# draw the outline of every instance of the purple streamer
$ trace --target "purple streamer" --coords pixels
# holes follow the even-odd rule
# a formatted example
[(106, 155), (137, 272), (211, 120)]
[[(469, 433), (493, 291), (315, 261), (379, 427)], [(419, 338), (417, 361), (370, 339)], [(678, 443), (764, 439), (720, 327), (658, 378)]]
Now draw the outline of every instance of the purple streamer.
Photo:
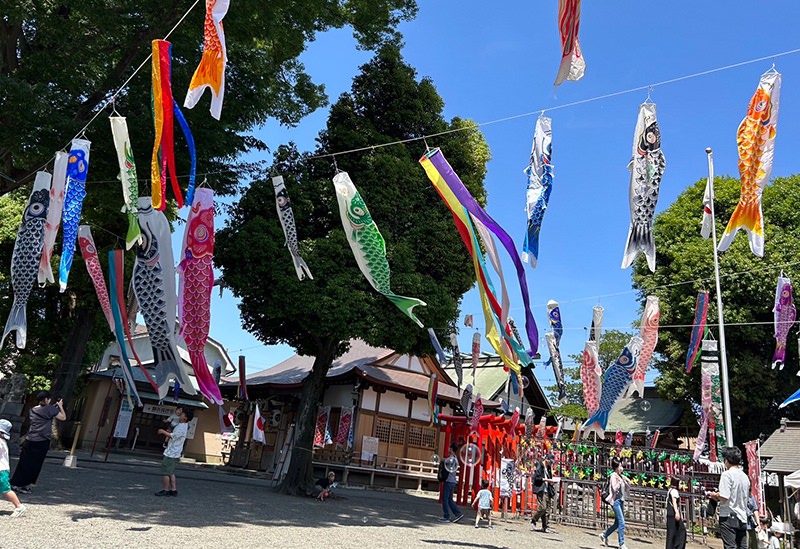
[(444, 157), (440, 149), (435, 149), (426, 155), (459, 201), (469, 213), (473, 215), (495, 234), (510, 255), (515, 267), (520, 285), (525, 310), (526, 326), (526, 331), (531, 348), (528, 354), (535, 355), (538, 349), (539, 336), (537, 327), (529, 305), (529, 293), (525, 273), (512, 239), (508, 234), (477, 202), (467, 189)]

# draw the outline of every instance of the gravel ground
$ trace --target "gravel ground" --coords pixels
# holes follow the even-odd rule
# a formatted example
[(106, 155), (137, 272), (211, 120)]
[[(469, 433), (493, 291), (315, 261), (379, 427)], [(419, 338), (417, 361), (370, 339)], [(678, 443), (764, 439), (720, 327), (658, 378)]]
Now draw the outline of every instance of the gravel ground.
[[(223, 548), (227, 547), (338, 548), (399, 549), (445, 547), (487, 549), (534, 547), (543, 549), (568, 548), (593, 549), (600, 547), (597, 532), (556, 525), (556, 534), (531, 533), (526, 520), (498, 521), (493, 530), (473, 528), (474, 511), (470, 510), (459, 524), (440, 524), (441, 508), (435, 499), (398, 493), (340, 489), (338, 498), (321, 504), (310, 498), (286, 497), (273, 492), (268, 481), (189, 466), (178, 467), (178, 498), (163, 498), (152, 495), (161, 488), (157, 463), (147, 459), (112, 456), (115, 462), (99, 463), (79, 454), (77, 470), (62, 467), (63, 454), (51, 452), (34, 493), (21, 496), (29, 511), (19, 519), (10, 519), (11, 505), (0, 501), (0, 548), (90, 548), (97, 547), (142, 548), (161, 547)], [(629, 548), (663, 548), (663, 540), (631, 538), (625, 540)]]

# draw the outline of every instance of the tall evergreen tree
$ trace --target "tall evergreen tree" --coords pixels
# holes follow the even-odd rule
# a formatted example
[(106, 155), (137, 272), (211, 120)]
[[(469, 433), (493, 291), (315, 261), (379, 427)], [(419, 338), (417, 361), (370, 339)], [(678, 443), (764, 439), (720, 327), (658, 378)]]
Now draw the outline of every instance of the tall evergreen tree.
[[(421, 140), (369, 151), (370, 146), (461, 128), (466, 130), (437, 139), (453, 167), (478, 201), (485, 202), (484, 179), (490, 152), (481, 134), (459, 118), (447, 123), (442, 116), (443, 102), (429, 79), (417, 80), (415, 71), (403, 61), (397, 48), (386, 46), (362, 68), (349, 93), (343, 94), (332, 108), (326, 129), (320, 134), (315, 152), (300, 154), (292, 144), (278, 149), (271, 171), (284, 177), (294, 210), (302, 254), (315, 279), (299, 282), (284, 243), (285, 239), (275, 209), (275, 198), (271, 181), (255, 182), (231, 211), (230, 223), (218, 234), (216, 258), (228, 286), (242, 301), (240, 308), (244, 327), (266, 344), (286, 343), (302, 354), (316, 357), (313, 368), (305, 382), (297, 420), (292, 467), (281, 486), (286, 493), (303, 493), (312, 483), (311, 453), (316, 412), (323, 393), (324, 380), (333, 360), (345, 352), (352, 337), (403, 352), (432, 353), (427, 333), (372, 289), (360, 272), (343, 231), (332, 181), (336, 167), (349, 173), (386, 242), (387, 259), (392, 271), (391, 286), (397, 294), (416, 297), (428, 303), (414, 311), (425, 324), (442, 334), (454, 329), (462, 295), (475, 283), (471, 262), (450, 215), (417, 162), (425, 150)], [(365, 147), (368, 151), (320, 159), (314, 156)]]

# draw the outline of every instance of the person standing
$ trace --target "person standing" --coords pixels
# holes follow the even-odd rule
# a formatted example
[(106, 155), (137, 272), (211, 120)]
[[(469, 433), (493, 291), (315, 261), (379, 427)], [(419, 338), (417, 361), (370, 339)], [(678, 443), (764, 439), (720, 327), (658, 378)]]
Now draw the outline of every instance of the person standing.
[(540, 518), (542, 521), (542, 532), (547, 533), (548, 515), (552, 509), (552, 504), (555, 494), (555, 486), (552, 471), (552, 464), (554, 460), (554, 454), (548, 453), (542, 462), (537, 463), (533, 480), (533, 491), (537, 498), (538, 504), (538, 510), (532, 515), (531, 522), (531, 530), (534, 530)]
[(458, 453), (458, 445), (454, 443), (450, 447), (449, 455), (445, 460), (445, 467), (448, 460), (455, 465), (452, 470), (448, 469), (448, 475), (446, 479), (443, 483), (442, 498), (443, 515), (439, 520), (442, 522), (450, 522), (450, 512), (454, 514), (453, 522), (458, 522), (462, 519), (464, 515), (452, 499), (458, 483), (458, 474), (459, 464), (457, 455)]
[(3, 494), (9, 502), (13, 504), (15, 508), (10, 517), (15, 518), (20, 516), (26, 512), (26, 505), (21, 504), (19, 499), (15, 493), (11, 488), (9, 481), (9, 470), (10, 472), (8, 447), (6, 441), (10, 439), (12, 426), (11, 422), (5, 419), (0, 419), (0, 494)]
[(611, 461), (613, 472), (610, 478), (610, 492), (606, 502), (612, 506), (615, 515), (613, 524), (602, 534), (600, 534), (601, 541), (604, 546), (608, 546), (607, 539), (616, 529), (618, 533), (619, 549), (627, 549), (624, 540), (625, 521), (624, 518), (624, 502), (630, 490), (630, 480), (622, 475), (623, 469), (622, 463), (614, 457)]
[(667, 496), (666, 521), (666, 549), (684, 549), (686, 545), (686, 529), (680, 511), (680, 495), (676, 487), (678, 480), (673, 477), (670, 481), (670, 485)]
[(723, 472), (720, 478), (718, 492), (711, 493), (709, 497), (719, 502), (719, 516), (720, 532), (724, 549), (747, 549), (747, 524), (748, 518), (747, 503), (750, 492), (750, 482), (748, 477), (742, 470), (740, 466), (742, 457), (741, 451), (735, 447), (727, 447), (722, 453), (727, 470)]
[(31, 409), (29, 414), (30, 424), (26, 436), (26, 440), (22, 443), (20, 457), (10, 483), (15, 492), (26, 494), (31, 493), (31, 488), (37, 481), (45, 459), (50, 447), (52, 435), (52, 420), (65, 421), (66, 417), (61, 398), (55, 404), (51, 404), (52, 397), (49, 391), (41, 391), (35, 396), (39, 404)]
[(156, 496), (169, 496), (174, 497), (178, 496), (177, 489), (175, 470), (176, 465), (182, 454), (184, 445), (188, 432), (188, 422), (193, 419), (193, 412), (190, 410), (182, 410), (180, 418), (180, 422), (171, 432), (164, 429), (159, 429), (158, 433), (168, 438), (167, 448), (164, 451), (161, 466), (161, 470), (163, 485), (163, 489), (155, 493)]

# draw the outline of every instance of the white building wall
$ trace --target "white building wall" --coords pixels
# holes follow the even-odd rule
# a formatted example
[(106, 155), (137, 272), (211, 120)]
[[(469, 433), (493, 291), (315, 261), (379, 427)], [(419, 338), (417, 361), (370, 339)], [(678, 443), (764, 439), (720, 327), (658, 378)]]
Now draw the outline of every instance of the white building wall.
[(408, 406), (409, 400), (402, 394), (390, 391), (387, 391), (381, 395), (379, 413), (393, 415), (405, 418), (408, 414)]

